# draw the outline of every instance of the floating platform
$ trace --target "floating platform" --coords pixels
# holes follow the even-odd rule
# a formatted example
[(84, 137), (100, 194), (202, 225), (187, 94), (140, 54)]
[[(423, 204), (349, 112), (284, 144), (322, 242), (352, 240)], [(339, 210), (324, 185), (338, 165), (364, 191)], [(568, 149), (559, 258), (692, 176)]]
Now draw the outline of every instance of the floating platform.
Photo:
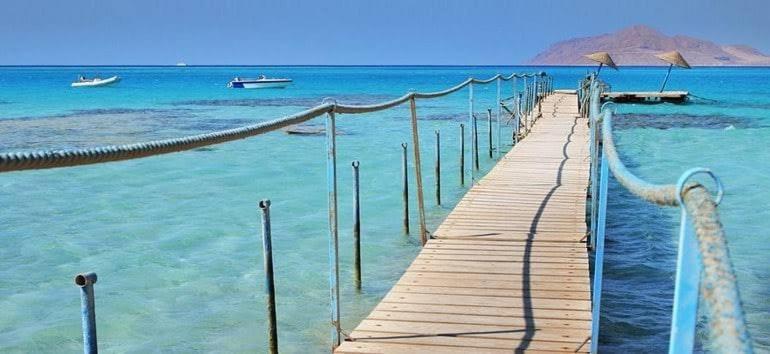
[(668, 102), (669, 103), (683, 103), (687, 101), (689, 94), (687, 91), (666, 91), (662, 92), (605, 92), (601, 94), (602, 101), (610, 101), (618, 103), (647, 103), (651, 104)]

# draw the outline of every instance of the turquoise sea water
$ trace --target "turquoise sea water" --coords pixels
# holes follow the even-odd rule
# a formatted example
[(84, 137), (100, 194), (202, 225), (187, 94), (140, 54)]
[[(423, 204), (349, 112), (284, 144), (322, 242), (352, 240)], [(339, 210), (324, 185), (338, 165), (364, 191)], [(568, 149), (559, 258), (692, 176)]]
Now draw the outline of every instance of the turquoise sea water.
[[(112, 352), (263, 352), (266, 344), (258, 200), (271, 198), (280, 345), (282, 352), (320, 352), (328, 349), (328, 270), (326, 224), (325, 138), (274, 133), (193, 151), (124, 162), (52, 170), (0, 173), (0, 352), (71, 352), (81, 350), (79, 293), (71, 277), (82, 271), (97, 271), (97, 314), (100, 348)], [(574, 88), (586, 68), (464, 67), (90, 67), (0, 67), (0, 151), (80, 147), (143, 141), (224, 129), (278, 117), (318, 104), (326, 96), (348, 103), (370, 103), (394, 98), (409, 90), (436, 91), (458, 83), (470, 75), (483, 78), (502, 72), (544, 70), (554, 75), (556, 88)], [(633, 171), (653, 182), (673, 183), (684, 170), (696, 166), (711, 167), (723, 180), (727, 191), (721, 209), (750, 327), (758, 351), (770, 351), (770, 244), (764, 239), (770, 226), (770, 146), (770, 68), (702, 68), (672, 73), (669, 89), (686, 89), (703, 98), (686, 105), (620, 105), (616, 134), (622, 157)], [(419, 251), (419, 241), (401, 233), (400, 142), (411, 142), (407, 106), (383, 112), (339, 118), (340, 234), (343, 327), (349, 330), (379, 301)], [(678, 211), (644, 204), (611, 180), (600, 347), (603, 351), (660, 352), (667, 346), (672, 297)], [(443, 207), (436, 206), (431, 193), (426, 193), (429, 229), (438, 225), (466, 190), (458, 185), (459, 125), (467, 119), (467, 90), (440, 99), (418, 102), (426, 186), (433, 186), (433, 130), (442, 130)], [(352, 288), (351, 195), (350, 160), (361, 160), (364, 286), (360, 294)], [(615, 90), (654, 90), (664, 75), (663, 68), (628, 68), (601, 73)], [(295, 85), (283, 90), (232, 90), (224, 87), (231, 77), (261, 74), (293, 77)], [(68, 84), (79, 74), (119, 75), (125, 79), (117, 86), (97, 89), (71, 89)], [(494, 106), (495, 85), (476, 87), (476, 106), (479, 113)], [(482, 171), (494, 163), (481, 153)]]

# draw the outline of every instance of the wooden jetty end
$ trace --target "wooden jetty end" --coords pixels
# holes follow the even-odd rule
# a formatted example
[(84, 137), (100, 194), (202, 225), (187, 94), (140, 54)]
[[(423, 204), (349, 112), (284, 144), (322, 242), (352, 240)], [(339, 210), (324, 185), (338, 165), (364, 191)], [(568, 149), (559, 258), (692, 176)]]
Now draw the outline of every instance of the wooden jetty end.
[(677, 103), (683, 103), (688, 99), (689, 93), (686, 91), (666, 91), (662, 92), (603, 92), (600, 98), (604, 101), (611, 101), (619, 103), (660, 103), (664, 102)]
[(590, 348), (591, 324), (591, 302), (588, 254), (586, 247), (586, 192), (589, 174), (589, 132), (586, 118), (579, 118), (576, 94), (559, 92), (547, 97), (542, 106), (543, 118), (537, 121), (530, 134), (500, 160), (498, 164), (464, 196), (404, 274), (382, 301), (350, 335), (350, 339), (336, 349), (335, 353), (509, 353), (513, 351), (545, 351), (588, 352)]

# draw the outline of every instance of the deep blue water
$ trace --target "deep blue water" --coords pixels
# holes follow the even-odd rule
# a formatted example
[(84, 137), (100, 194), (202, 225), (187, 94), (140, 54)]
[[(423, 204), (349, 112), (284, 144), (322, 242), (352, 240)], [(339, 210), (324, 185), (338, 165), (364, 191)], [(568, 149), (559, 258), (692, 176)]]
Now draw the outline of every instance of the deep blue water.
[[(265, 351), (261, 248), (257, 202), (264, 197), (273, 200), (273, 228), (280, 341), (282, 352), (322, 351), (328, 347), (325, 139), (276, 133), (188, 152), (104, 165), (0, 174), (0, 314), (0, 352), (69, 352), (81, 349), (78, 289), (71, 282), (75, 273), (92, 270), (100, 275), (96, 286), (100, 347), (108, 352), (218, 352)], [(327, 96), (348, 103), (370, 103), (394, 98), (409, 90), (436, 91), (455, 84), (470, 76), (485, 78), (501, 72), (544, 70), (554, 75), (556, 88), (574, 88), (587, 68), (461, 67), (86, 67), (0, 67), (0, 152), (129, 143), (213, 131), (279, 117), (318, 104)], [(770, 68), (700, 68), (672, 72), (669, 89), (686, 89), (698, 96), (688, 105), (620, 105), (616, 134), (622, 157), (634, 172), (657, 183), (673, 183), (681, 173), (693, 166), (711, 167), (723, 180), (727, 191), (720, 209), (752, 334), (758, 351), (770, 351), (770, 269), (765, 235), (770, 227), (770, 176)], [(400, 142), (411, 142), (406, 106), (383, 112), (339, 118), (339, 155), (343, 327), (350, 330), (379, 301), (419, 251), (419, 242), (400, 233)], [(659, 208), (637, 200), (611, 179), (600, 345), (605, 352), (661, 352), (667, 347), (673, 288), (678, 210)], [(442, 130), (444, 205), (439, 207), (427, 199), (429, 229), (438, 225), (465, 191), (458, 182), (459, 125), (467, 116), (467, 90), (445, 98), (418, 102), (424, 156), (433, 156), (433, 130)], [(362, 177), (364, 289), (358, 294), (351, 285), (350, 160), (361, 160)], [(660, 68), (626, 68), (601, 74), (617, 90), (654, 90), (666, 72)], [(259, 73), (294, 78), (294, 86), (283, 90), (230, 90), (224, 86), (234, 76), (253, 76)], [(125, 79), (118, 86), (98, 89), (71, 89), (68, 84), (79, 74), (119, 75)], [(495, 86), (476, 87), (476, 107), (480, 113), (494, 106)], [(427, 172), (424, 184), (433, 186), (433, 175)], [(495, 162), (482, 157), (483, 171)], [(433, 162), (426, 158), (424, 169), (429, 172)]]

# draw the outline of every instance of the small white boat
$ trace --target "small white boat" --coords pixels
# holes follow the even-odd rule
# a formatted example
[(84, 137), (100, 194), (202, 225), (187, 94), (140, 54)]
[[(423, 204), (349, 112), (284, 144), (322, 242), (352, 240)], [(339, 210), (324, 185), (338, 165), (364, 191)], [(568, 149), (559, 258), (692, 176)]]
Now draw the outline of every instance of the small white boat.
[(282, 78), (268, 78), (263, 75), (262, 74), (259, 78), (253, 79), (236, 77), (228, 83), (228, 87), (233, 88), (243, 88), (247, 89), (264, 88), (284, 88), (292, 83), (292, 79)]
[(184, 62), (179, 62), (175, 64), (177, 65), (175, 66), (181, 67), (185, 67), (188, 65)]
[(72, 87), (95, 87), (104, 86), (116, 83), (120, 81), (120, 79), (117, 75), (109, 78), (103, 79), (97, 77), (92, 79), (88, 79), (82, 76), (76, 81), (71, 84)]

